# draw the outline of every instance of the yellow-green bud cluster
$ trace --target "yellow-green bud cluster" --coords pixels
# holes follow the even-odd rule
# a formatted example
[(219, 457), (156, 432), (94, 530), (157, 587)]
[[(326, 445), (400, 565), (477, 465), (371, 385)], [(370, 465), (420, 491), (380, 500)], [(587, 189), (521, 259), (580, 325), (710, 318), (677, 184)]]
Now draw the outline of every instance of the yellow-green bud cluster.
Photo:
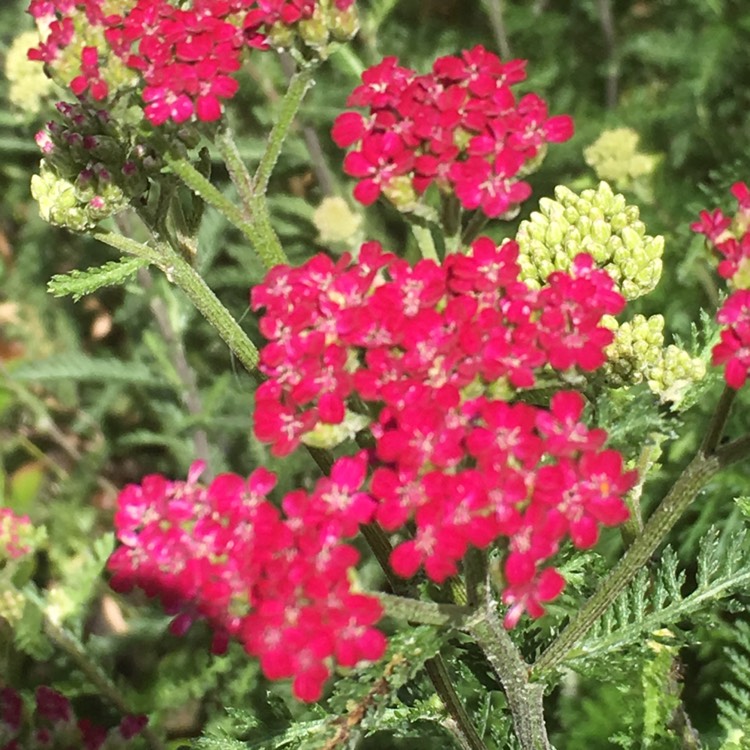
[(95, 189), (87, 177), (79, 175), (74, 181), (70, 181), (45, 162), (41, 163), (40, 174), (31, 176), (31, 193), (38, 203), (41, 218), (51, 224), (80, 232), (93, 228), (100, 221), (124, 209), (130, 200), (116, 184), (98, 182)]
[(651, 174), (655, 169), (658, 159), (655, 155), (638, 152), (639, 135), (634, 129), (624, 127), (603, 131), (597, 140), (584, 150), (585, 162), (594, 169), (599, 179), (609, 181), (621, 189), (629, 189), (634, 182)]
[(54, 83), (45, 75), (44, 68), (38, 62), (29, 60), (27, 54), (29, 49), (37, 45), (38, 41), (38, 34), (34, 31), (26, 31), (16, 37), (7, 52), (5, 63), (5, 74), (10, 84), (8, 95), (9, 102), (28, 116), (37, 115), (41, 109), (43, 100), (54, 91)]
[(674, 345), (669, 345), (662, 353), (661, 361), (648, 371), (648, 384), (651, 391), (657, 394), (662, 402), (671, 402), (677, 404), (682, 400), (687, 390), (695, 383), (703, 379), (706, 373), (706, 364), (700, 359), (691, 357), (688, 352)]
[(530, 219), (521, 222), (516, 239), (520, 250), (521, 277), (534, 288), (539, 288), (554, 270), (569, 270), (574, 258), (580, 253), (589, 253), (598, 266), (611, 275), (621, 293), (628, 299), (634, 299), (651, 291), (657, 284), (662, 272), (663, 236), (648, 236), (637, 206), (627, 204), (624, 195), (614, 193), (606, 182), (601, 182), (596, 190), (587, 188), (578, 195), (563, 185), (555, 189), (555, 199), (541, 198), (538, 212), (532, 212)]
[(312, 16), (299, 22), (295, 28), (285, 24), (279, 23), (274, 26), (268, 34), (271, 45), (276, 47), (287, 48), (292, 47), (297, 37), (321, 59), (327, 57), (332, 43), (349, 41), (356, 35), (359, 29), (359, 20), (355, 4), (345, 10), (338, 10), (334, 0), (318, 0), (315, 4), (315, 8)]
[(609, 315), (602, 323), (615, 332), (615, 339), (606, 351), (608, 359), (603, 371), (608, 385), (618, 387), (646, 382), (651, 390), (664, 402), (679, 403), (690, 386), (704, 378), (706, 371), (705, 363), (701, 359), (692, 357), (688, 352), (675, 345), (664, 346), (664, 318), (660, 314), (647, 318), (642, 315), (635, 315), (631, 321), (620, 324)]
[(651, 368), (657, 366), (661, 359), (664, 342), (664, 316), (655, 315), (648, 318), (638, 313), (631, 321), (620, 324), (609, 315), (602, 323), (615, 332), (615, 339), (606, 351), (608, 360), (604, 368), (604, 373), (609, 385), (617, 387), (643, 382)]
[(23, 613), (25, 603), (25, 599), (23, 595), (9, 583), (5, 583), (0, 577), (0, 618), (5, 620), (13, 626), (20, 621)]

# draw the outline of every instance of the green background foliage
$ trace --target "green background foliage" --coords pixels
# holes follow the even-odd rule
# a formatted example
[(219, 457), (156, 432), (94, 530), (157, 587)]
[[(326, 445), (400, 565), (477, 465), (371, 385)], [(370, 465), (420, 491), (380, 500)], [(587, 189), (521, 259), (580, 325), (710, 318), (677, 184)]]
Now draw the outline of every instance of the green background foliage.
[[(53, 282), (52, 291), (85, 294), (80, 301), (46, 292), (54, 276), (118, 260), (112, 249), (43, 224), (29, 195), (29, 179), (40, 161), (33, 137), (50, 113), (19, 109), (7, 100), (8, 81), (0, 77), (0, 485), (3, 504), (47, 527), (48, 543), (38, 554), (32, 582), (41, 593), (59, 597), (66, 627), (79, 636), (135, 707), (166, 725), (176, 748), (205, 733), (200, 748), (314, 747), (349, 709), (345, 697), (372, 702), (371, 711), (349, 746), (366, 748), (449, 747), (452, 741), (419, 667), (441, 645), (461, 673), (463, 691), (491, 746), (506, 747), (508, 726), (502, 693), (467, 645), (420, 631), (392, 643), (392, 654), (419, 645), (420, 658), (398, 668), (376, 701), (367, 691), (384, 674), (382, 662), (364, 676), (349, 676), (321, 707), (304, 709), (290, 700), (287, 686), (269, 685), (236, 645), (218, 659), (206, 653), (210, 634), (199, 626), (181, 641), (167, 634), (167, 618), (142, 596), (113, 597), (103, 576), (116, 489), (153, 471), (181, 477), (197, 454), (209, 460), (210, 472), (249, 471), (262, 464), (280, 473), (280, 491), (309, 484), (316, 475), (304, 456), (278, 461), (251, 436), (252, 381), (186, 300), (153, 271), (108, 266), (102, 281), (128, 279), (122, 288), (88, 280)], [(744, 0), (583, 0), (576, 2), (533, 0), (373, 0), (361, 3), (363, 28), (355, 43), (333, 56), (320, 72), (271, 181), (269, 200), (273, 222), (293, 263), (321, 249), (311, 217), (325, 195), (343, 196), (357, 213), (329, 128), (363, 69), (388, 54), (423, 72), (437, 56), (480, 44), (529, 60), (526, 88), (546, 97), (552, 113), (570, 113), (576, 121), (576, 137), (552, 148), (541, 170), (531, 178), (534, 194), (515, 223), (493, 223), (487, 231), (496, 238), (512, 236), (518, 223), (559, 183), (580, 191), (599, 182), (582, 153), (604, 130), (627, 126), (639, 134), (641, 151), (657, 156), (657, 169), (647, 181), (623, 192), (639, 206), (649, 232), (666, 236), (665, 272), (655, 292), (629, 306), (629, 314), (665, 314), (667, 335), (703, 354), (715, 333), (710, 320), (721, 293), (702, 242), (687, 230), (701, 207), (730, 206), (727, 189), (735, 181), (750, 178), (750, 10)], [(583, 646), (597, 657), (576, 659), (547, 700), (551, 735), (558, 748), (691, 748), (692, 726), (706, 747), (734, 748), (726, 736), (750, 735), (748, 589), (750, 550), (744, 531), (748, 518), (748, 468), (741, 464), (712, 481), (673, 534), (670, 547), (639, 578)], [(675, 413), (656, 403), (646, 389), (601, 400), (596, 417), (630, 459), (654, 432), (666, 435), (659, 463), (642, 492), (644, 513), (653, 508), (695, 450), (721, 386), (718, 377), (709, 377), (689, 412)], [(112, 717), (64, 655), (44, 644), (38, 616), (29, 610), (15, 632), (0, 619), (0, 676), (25, 689), (45, 681), (67, 692), (106, 721)], [(208, 282), (258, 344), (261, 340), (248, 306), (248, 288), (262, 277), (262, 268), (241, 237), (208, 209), (199, 234), (199, 267)], [(230, 114), (248, 163), (258, 160), (286, 78), (273, 53), (264, 53), (242, 71), (242, 89)], [(567, 593), (541, 623), (521, 627), (517, 639), (532, 657), (578, 608), (623, 547), (618, 532), (609, 532), (593, 554), (566, 554)], [(381, 204), (361, 215), (364, 235), (406, 255), (415, 252), (411, 236), (395, 210)], [(22, 0), (6, 0), (0, 6), (0, 58), (4, 59), (16, 33), (33, 27)], [(742, 396), (729, 429), (732, 436), (750, 431), (747, 396)], [(380, 576), (369, 562), (360, 576), (375, 588)]]

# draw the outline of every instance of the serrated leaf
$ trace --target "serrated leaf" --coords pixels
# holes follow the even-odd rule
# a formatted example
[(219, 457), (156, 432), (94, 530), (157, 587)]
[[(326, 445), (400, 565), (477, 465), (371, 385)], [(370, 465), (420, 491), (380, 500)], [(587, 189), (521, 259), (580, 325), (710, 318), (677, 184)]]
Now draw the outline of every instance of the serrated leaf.
[(140, 268), (146, 267), (149, 263), (145, 259), (134, 257), (128, 257), (117, 261), (109, 262), (101, 266), (91, 267), (84, 270), (74, 270), (67, 274), (59, 274), (52, 277), (47, 286), (49, 292), (55, 297), (72, 296), (77, 301), (103, 287), (122, 284)]

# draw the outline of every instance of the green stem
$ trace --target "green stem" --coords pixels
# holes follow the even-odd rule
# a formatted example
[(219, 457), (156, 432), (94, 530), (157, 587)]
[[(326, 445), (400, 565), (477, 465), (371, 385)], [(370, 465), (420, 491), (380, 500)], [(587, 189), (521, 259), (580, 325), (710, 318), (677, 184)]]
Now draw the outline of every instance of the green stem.
[(723, 390), (703, 441), (699, 451), (705, 455), (710, 455), (714, 454), (723, 434), (724, 430), (732, 405), (737, 394), (737, 390), (727, 387)]
[[(460, 241), (461, 245), (466, 246), (470, 245), (479, 235), (489, 221), (489, 217), (481, 210), (476, 210), (470, 219), (466, 227), (461, 235)], [(456, 253), (460, 251), (460, 246), (455, 249)]]
[(422, 258), (434, 260), (438, 265), (440, 262), (435, 245), (432, 234), (428, 227), (411, 224), (411, 230), (416, 240)]
[(467, 619), (472, 613), (472, 609), (452, 604), (445, 604), (426, 601), (379, 592), (378, 597), (385, 610), (385, 614), (390, 617), (408, 622), (447, 627), (459, 630), (467, 628)]
[(238, 193), (242, 206), (242, 214), (251, 225), (256, 233), (255, 247), (266, 268), (289, 262), (276, 233), (272, 226), (265, 197), (265, 186), (262, 192), (255, 187), (255, 183), (242, 157), (230, 130), (226, 128), (217, 137), (216, 144), (227, 168), (230, 178)]
[(262, 242), (258, 230), (254, 225), (232, 201), (219, 190), (185, 158), (173, 158), (167, 153), (164, 157), (167, 165), (173, 173), (177, 175), (187, 187), (220, 213), (248, 239), (253, 247), (257, 250)]
[(253, 180), (253, 192), (256, 196), (265, 195), (270, 177), (277, 162), (286, 138), (306, 93), (312, 85), (314, 66), (307, 66), (296, 73), (291, 77), (287, 91), (282, 100), (276, 122), (271, 131), (266, 148), (260, 161)]
[[(452, 683), (442, 656), (439, 654), (425, 663), (425, 670), (436, 691), (454, 722), (456, 731), (462, 739), (462, 743), (471, 750), (488, 750), (476, 730)], [(410, 585), (394, 573), (389, 564), (389, 558), (392, 548), (389, 538), (377, 523), (363, 524), (360, 528), (365, 539), (370, 547), (394, 592), (402, 596), (390, 597), (391, 601), (398, 598), (408, 602), (415, 610), (428, 603), (406, 597), (410, 592)], [(453, 613), (464, 608), (457, 607), (442, 610)]]
[(458, 731), (463, 740), (463, 744), (472, 750), (488, 750), (473, 724), (460, 698), (456, 692), (442, 656), (438, 656), (425, 662), (425, 669), (432, 683), (451, 717), (456, 723)]
[(256, 369), (259, 359), (258, 350), (231, 314), (219, 300), (200, 275), (180, 254), (165, 243), (157, 242), (157, 249), (113, 233), (98, 233), (94, 237), (124, 252), (146, 258), (160, 268), (171, 282), (180, 288), (188, 297), (198, 310), (215, 329), (247, 371), (257, 379), (261, 377)]
[(487, 659), (495, 671), (504, 689), (513, 720), (515, 734), (522, 750), (551, 750), (545, 724), (543, 707), (544, 683), (530, 683), (528, 666), (497, 617), (497, 604), (488, 598), (483, 617), (477, 619), (469, 626), (468, 631), (483, 651)]
[(539, 658), (533, 666), (533, 675), (537, 678), (559, 666), (603, 614), (608, 609), (660, 546), (675, 524), (708, 481), (723, 467), (746, 456), (750, 446), (750, 437), (743, 438), (717, 450), (736, 392), (726, 387), (718, 403), (702, 445), (697, 454), (685, 469), (649, 519), (643, 530), (572, 621)]
[(699, 453), (685, 469), (646, 524), (642, 533), (632, 544), (620, 561), (599, 586), (597, 590), (567, 627), (539, 658), (533, 667), (534, 677), (558, 667), (569, 653), (629, 584), (643, 566), (647, 563), (674, 525), (703, 487), (721, 468), (719, 460), (714, 456), (707, 457)]

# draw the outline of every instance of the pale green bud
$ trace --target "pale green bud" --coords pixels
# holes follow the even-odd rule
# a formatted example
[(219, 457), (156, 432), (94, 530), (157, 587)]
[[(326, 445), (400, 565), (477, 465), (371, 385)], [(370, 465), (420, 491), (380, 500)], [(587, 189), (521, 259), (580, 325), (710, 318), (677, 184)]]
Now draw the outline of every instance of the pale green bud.
[(612, 233), (612, 227), (604, 218), (600, 218), (593, 221), (591, 226), (590, 233), (592, 237), (596, 242), (604, 244), (608, 241)]
[(385, 186), (383, 186), (382, 191), (385, 196), (397, 209), (407, 212), (413, 209), (416, 205), (418, 198), (417, 194), (408, 175), (400, 175), (395, 177)]
[(579, 221), (580, 215), (576, 209), (572, 206), (566, 206), (563, 213), (563, 218), (570, 224), (575, 225)]
[(549, 246), (554, 246), (559, 244), (562, 242), (565, 235), (565, 227), (560, 221), (555, 223), (550, 223), (547, 229), (544, 239), (545, 244)]

